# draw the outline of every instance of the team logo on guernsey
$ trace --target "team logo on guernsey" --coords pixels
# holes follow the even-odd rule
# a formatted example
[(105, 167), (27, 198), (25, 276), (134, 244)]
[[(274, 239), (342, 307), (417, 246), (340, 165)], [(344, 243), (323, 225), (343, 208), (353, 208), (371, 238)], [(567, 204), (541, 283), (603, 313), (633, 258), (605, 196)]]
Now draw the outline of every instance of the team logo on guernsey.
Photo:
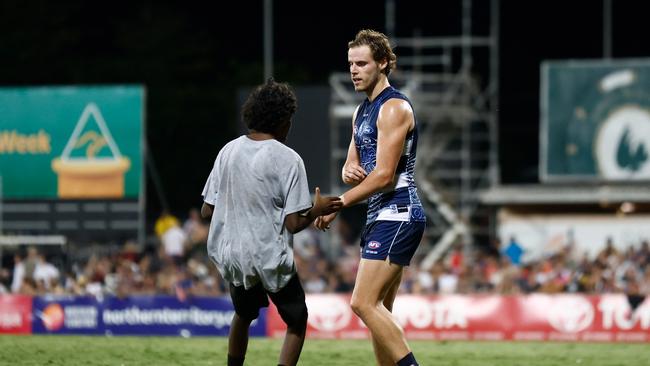
[(371, 249), (376, 249), (380, 247), (381, 245), (381, 243), (376, 241), (370, 241), (368, 244), (368, 248)]

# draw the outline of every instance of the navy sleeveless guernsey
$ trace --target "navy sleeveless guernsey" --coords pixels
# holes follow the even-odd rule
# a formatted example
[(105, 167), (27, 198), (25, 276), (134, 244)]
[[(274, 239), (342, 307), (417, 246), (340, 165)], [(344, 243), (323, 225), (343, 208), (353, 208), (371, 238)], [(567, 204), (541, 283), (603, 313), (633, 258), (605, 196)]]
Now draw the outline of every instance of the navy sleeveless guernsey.
[[(401, 156), (395, 174), (397, 178), (395, 186), (391, 190), (377, 193), (368, 198), (368, 206), (366, 227), (378, 220), (393, 221), (422, 222), (426, 221), (421, 202), (418, 196), (415, 181), (415, 170), (417, 143), (418, 139), (417, 122), (414, 113), (415, 126), (406, 136)], [(392, 98), (405, 100), (412, 106), (409, 99), (402, 93), (391, 86), (385, 89), (371, 102), (367, 99), (359, 106), (354, 125), (353, 136), (362, 167), (369, 174), (375, 169), (377, 150), (377, 121), (381, 105)]]

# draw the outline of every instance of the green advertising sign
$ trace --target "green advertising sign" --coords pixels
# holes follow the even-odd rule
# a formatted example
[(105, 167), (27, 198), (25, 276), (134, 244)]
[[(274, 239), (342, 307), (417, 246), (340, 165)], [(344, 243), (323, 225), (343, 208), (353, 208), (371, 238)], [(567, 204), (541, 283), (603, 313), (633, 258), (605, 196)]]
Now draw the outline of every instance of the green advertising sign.
[(27, 88), (0, 88), (0, 174), (2, 178), (2, 197), (7, 198), (20, 198), (37, 199), (48, 198), (75, 199), (138, 198), (141, 186), (144, 103), (144, 89), (139, 86), (111, 86), (107, 87), (49, 87)]
[(650, 60), (600, 60), (596, 61), (579, 61), (547, 62), (542, 65), (540, 167), (540, 178), (545, 181), (562, 180), (621, 181), (635, 181), (650, 180)]

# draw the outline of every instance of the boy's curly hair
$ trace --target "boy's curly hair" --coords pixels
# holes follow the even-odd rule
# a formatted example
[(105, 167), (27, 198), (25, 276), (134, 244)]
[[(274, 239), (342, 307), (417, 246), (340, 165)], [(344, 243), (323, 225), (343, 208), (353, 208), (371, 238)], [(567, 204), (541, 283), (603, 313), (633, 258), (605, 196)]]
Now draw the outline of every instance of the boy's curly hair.
[(294, 92), (288, 84), (276, 82), (273, 78), (269, 78), (264, 84), (258, 86), (251, 92), (242, 108), (242, 119), (249, 130), (254, 130), (259, 132), (270, 133), (277, 131), (278, 127), (290, 122), (297, 109), (297, 100)]

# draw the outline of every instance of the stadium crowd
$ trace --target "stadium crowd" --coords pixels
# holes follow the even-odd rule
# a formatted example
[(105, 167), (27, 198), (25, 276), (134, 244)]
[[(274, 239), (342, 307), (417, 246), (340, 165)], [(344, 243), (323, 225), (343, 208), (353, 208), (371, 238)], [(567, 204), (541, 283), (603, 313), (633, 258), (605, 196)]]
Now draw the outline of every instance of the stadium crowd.
[[(48, 261), (47, 256), (35, 246), (14, 253), (12, 264), (4, 266), (0, 271), (0, 293), (13, 293), (29, 295), (58, 294), (104, 296), (118, 296), (166, 294), (184, 298), (188, 296), (218, 296), (227, 293), (228, 287), (206, 255), (208, 223), (201, 219), (198, 210), (192, 209), (184, 223), (170, 213), (163, 213), (155, 224), (156, 240), (154, 245), (139, 246), (130, 240), (116, 250), (93, 253), (87, 256), (70, 256), (65, 262), (55, 255), (50, 257), (56, 265)], [(594, 259), (578, 252), (568, 243), (555, 253), (535, 260), (526, 260), (526, 253), (513, 239), (503, 247), (498, 241), (489, 246), (468, 248), (458, 243), (428, 269), (421, 265), (426, 253), (418, 253), (405, 272), (400, 292), (416, 294), (451, 294), (494, 293), (501, 294), (578, 292), (591, 294), (624, 292), (630, 294), (650, 295), (650, 245), (646, 240), (621, 252), (609, 239)], [(296, 235), (294, 239), (294, 257), (306, 293), (350, 293), (354, 285), (359, 256), (358, 240), (340, 232), (336, 233), (342, 240), (335, 250), (324, 244), (323, 233), (311, 228)], [(345, 221), (337, 227), (345, 231)]]

